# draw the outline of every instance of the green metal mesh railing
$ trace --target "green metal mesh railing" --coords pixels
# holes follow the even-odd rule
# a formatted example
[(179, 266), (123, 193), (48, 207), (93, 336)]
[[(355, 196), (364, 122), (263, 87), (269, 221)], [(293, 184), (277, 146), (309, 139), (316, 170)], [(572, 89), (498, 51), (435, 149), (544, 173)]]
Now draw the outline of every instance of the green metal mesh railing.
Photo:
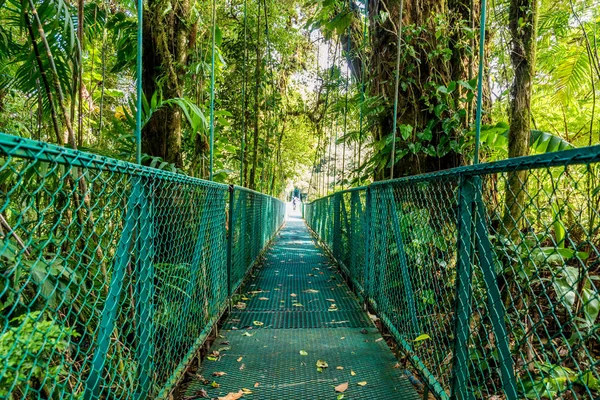
[(375, 183), (368, 187), (334, 194), (305, 206), (306, 219), (386, 325), (432, 392), (439, 398), (477, 399), (596, 399), (600, 394), (600, 293), (600, 146), (467, 167), (431, 174)]
[(229, 297), (240, 284), (259, 254), (284, 221), (284, 204), (279, 200), (254, 192), (139, 166), (11, 136), (0, 134), (0, 398), (153, 398), (166, 396), (227, 306)]

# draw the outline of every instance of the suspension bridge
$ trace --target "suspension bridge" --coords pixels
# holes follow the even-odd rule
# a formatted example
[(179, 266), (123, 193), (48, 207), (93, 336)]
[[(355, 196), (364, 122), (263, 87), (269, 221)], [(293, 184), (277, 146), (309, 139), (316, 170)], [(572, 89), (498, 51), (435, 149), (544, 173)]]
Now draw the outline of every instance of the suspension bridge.
[[(210, 103), (209, 181), (141, 166), (142, 96), (142, 23), (139, 24), (137, 67), (136, 164), (0, 133), (0, 398), (46, 399), (53, 398), (118, 399), (174, 398), (265, 399), (595, 399), (600, 393), (599, 281), (600, 267), (600, 145), (478, 165), (481, 126), (483, 61), (478, 76), (474, 165), (422, 175), (392, 179), (337, 192), (336, 181), (322, 185), (325, 196), (303, 205), (303, 213), (288, 213), (282, 200), (243, 187), (212, 182), (215, 126), (215, 7), (213, 3)], [(481, 12), (480, 59), (484, 58), (485, 11)], [(398, 73), (396, 69), (395, 110), (398, 103)], [(397, 151), (392, 139), (391, 166)], [(141, 0), (138, 18), (143, 19)], [(240, 177), (243, 173), (244, 142)]]

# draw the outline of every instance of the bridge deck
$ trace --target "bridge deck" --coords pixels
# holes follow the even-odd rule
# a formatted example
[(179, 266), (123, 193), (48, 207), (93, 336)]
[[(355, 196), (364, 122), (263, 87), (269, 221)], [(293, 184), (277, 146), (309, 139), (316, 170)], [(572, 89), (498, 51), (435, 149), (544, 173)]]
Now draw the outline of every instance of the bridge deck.
[[(210, 398), (221, 397), (246, 389), (252, 392), (243, 398), (262, 399), (364, 399), (420, 399), (402, 369), (396, 367), (396, 359), (367, 315), (361, 308), (359, 302), (321, 248), (315, 243), (304, 222), (296, 215), (292, 215), (267, 253), (263, 265), (255, 271), (241, 296), (235, 299), (239, 307), (230, 314), (211, 350), (219, 355), (205, 360), (195, 380), (185, 392), (188, 397), (203, 396), (202, 389)], [(341, 397), (334, 388), (347, 382), (348, 386)], [(200, 376), (219, 385), (216, 389), (202, 382)], [(329, 367), (318, 370), (318, 361), (326, 362)], [(222, 376), (212, 375), (224, 372)]]

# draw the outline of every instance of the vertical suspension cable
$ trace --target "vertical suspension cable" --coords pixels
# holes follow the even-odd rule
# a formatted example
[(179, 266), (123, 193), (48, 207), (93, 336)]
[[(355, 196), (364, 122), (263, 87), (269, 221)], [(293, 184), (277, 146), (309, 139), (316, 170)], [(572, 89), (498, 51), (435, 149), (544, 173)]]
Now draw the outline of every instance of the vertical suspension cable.
[[(321, 139), (319, 135), (313, 163), (313, 166), (311, 172), (311, 177), (309, 182), (309, 186), (307, 194), (307, 200), (309, 197), (313, 182), (313, 178), (316, 168), (316, 163), (320, 149), (320, 141)], [(317, 60), (316, 58), (317, 66), (316, 70), (317, 72), (317, 78), (318, 80), (318, 75), (320, 64), (319, 60), (320, 54), (320, 48), (318, 44), (317, 46)], [(316, 178), (317, 180), (317, 191), (318, 189), (318, 174)], [(317, 38), (317, 44), (320, 40), (320, 38)], [(318, 101), (318, 95), (317, 97), (317, 103)], [(314, 134), (313, 137), (314, 139)]]
[(244, 186), (244, 165), (245, 153), (246, 131), (246, 96), (247, 74), (246, 70), (247, 56), (247, 0), (244, 0), (243, 12), (244, 16), (243, 23), (244, 38), (243, 41), (244, 45), (243, 64), (242, 100), (242, 139), (241, 146), (240, 169), (240, 186)]
[(214, 125), (215, 117), (215, 47), (216, 25), (216, 0), (213, 0), (212, 5), (212, 38), (211, 47), (212, 45), (211, 54), (211, 73), (210, 96), (210, 128), (209, 159), (209, 180), (213, 181), (214, 153), (214, 137), (215, 129)]
[[(347, 29), (347, 37), (346, 60), (346, 70), (345, 93), (344, 118), (343, 123), (343, 133), (344, 137), (342, 155), (341, 187), (343, 191), (345, 187), (345, 163), (346, 151), (347, 129), (348, 98), (348, 94), (350, 75), (350, 63), (351, 61), (350, 50), (351, 32), (350, 25)], [(350, 0), (348, 2), (348, 12), (351, 12)]]
[(391, 158), (390, 179), (394, 178), (395, 155), (396, 149), (396, 142), (397, 120), (398, 103), (399, 87), (399, 73), (401, 53), (402, 28), (403, 10), (403, 5), (404, 1), (400, 0), (400, 5), (398, 30), (397, 34), (398, 38), (397, 43), (397, 50), (395, 86), (394, 105), (393, 125), (392, 134), (392, 149)]
[(360, 114), (359, 119), (358, 155), (357, 170), (358, 187), (361, 185), (361, 173), (360, 169), (361, 165), (361, 160), (362, 142), (364, 119), (363, 109), (366, 98), (365, 93), (365, 81), (366, 59), (366, 49), (368, 29), (368, 24), (369, 20), (368, 11), (369, 0), (366, 0), (364, 8), (363, 35), (361, 67), (361, 100), (359, 110)]
[(136, 163), (141, 165), (141, 141), (142, 119), (142, 67), (143, 45), (143, 0), (137, 0), (138, 27), (137, 34), (137, 51), (136, 74), (137, 81), (136, 84), (136, 108), (137, 106), (136, 115), (136, 126), (135, 130), (136, 150)]
[(479, 153), (481, 129), (482, 109), (483, 87), (484, 58), (485, 52), (485, 38), (486, 16), (486, 0), (481, 0), (480, 33), (479, 41), (480, 39), (479, 48), (479, 57), (478, 80), (477, 86), (478, 94), (477, 92), (476, 125), (475, 146), (473, 164), (479, 164)]

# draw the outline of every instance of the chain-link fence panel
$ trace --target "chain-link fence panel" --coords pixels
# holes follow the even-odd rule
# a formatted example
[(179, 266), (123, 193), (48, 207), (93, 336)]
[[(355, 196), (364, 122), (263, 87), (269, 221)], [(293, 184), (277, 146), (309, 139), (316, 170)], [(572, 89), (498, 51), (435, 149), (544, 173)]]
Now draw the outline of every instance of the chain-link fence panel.
[[(232, 251), (227, 229), (230, 205), (230, 187), (7, 135), (0, 136), (0, 398), (153, 398), (167, 396), (228, 304), (228, 275), (228, 256)], [(284, 214), (283, 202), (254, 192), (251, 198), (245, 198), (235, 213), (253, 216), (236, 228), (250, 250), (244, 256), (235, 256), (249, 266), (282, 223)], [(245, 191), (234, 189), (236, 196)]]
[(600, 321), (600, 146), (588, 148), (485, 164), (373, 184), (366, 190), (365, 226), (367, 239), (363, 242), (365, 258), (363, 268), (349, 269), (348, 263), (358, 243), (349, 247), (343, 209), (353, 191), (342, 192), (307, 205), (307, 220), (354, 281), (363, 273), (367, 298), (429, 387), (438, 398), (476, 399), (596, 399), (600, 394)]

